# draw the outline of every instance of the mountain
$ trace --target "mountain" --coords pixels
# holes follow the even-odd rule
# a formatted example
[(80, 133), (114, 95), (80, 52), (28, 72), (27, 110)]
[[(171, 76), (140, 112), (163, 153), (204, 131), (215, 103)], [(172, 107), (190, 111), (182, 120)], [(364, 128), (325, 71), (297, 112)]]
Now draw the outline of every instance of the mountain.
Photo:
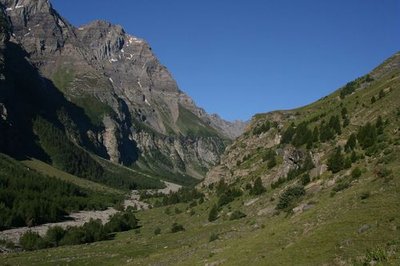
[(229, 146), (222, 157), (221, 163), (209, 171), (204, 181), (198, 185), (197, 190), (183, 190), (166, 196), (142, 193), (144, 201), (154, 206), (151, 210), (139, 211), (136, 215), (142, 228), (119, 234), (115, 239), (84, 246), (66, 246), (40, 251), (4, 255), (2, 259), (9, 265), (78, 263), (119, 265), (123, 264), (142, 265), (381, 265), (398, 265), (400, 258), (399, 232), (400, 228), (399, 197), (400, 177), (399, 173), (400, 143), (400, 53), (397, 53), (368, 74), (348, 83), (333, 93), (309, 105), (292, 110), (285, 110), (255, 115), (244, 133)]
[[(13, 125), (12, 136), (18, 140), (11, 143), (3, 152), (11, 154), (17, 150), (24, 155), (37, 157), (42, 147), (37, 147), (36, 135), (28, 126), (35, 117), (41, 116), (67, 134), (69, 140), (88, 151), (113, 162), (175, 180), (188, 180), (201, 179), (209, 168), (217, 163), (227, 144), (243, 131), (245, 124), (240, 122), (233, 123), (225, 121), (218, 116), (208, 114), (196, 105), (190, 97), (180, 90), (168, 70), (159, 62), (146, 41), (126, 33), (122, 27), (105, 21), (96, 21), (76, 28), (58, 14), (47, 0), (0, 0), (9, 23), (10, 38), (8, 46), (10, 58), (2, 66), (9, 69), (5, 82), (9, 92), (2, 88), (1, 107), (8, 115), (8, 123)], [(14, 56), (23, 62), (27, 69), (22, 69), (16, 63), (13, 67)], [(21, 84), (20, 76), (31, 76), (30, 84)], [(18, 110), (14, 110), (16, 102), (21, 102)], [(29, 115), (19, 112), (23, 109), (29, 110)], [(23, 92), (23, 86), (30, 88)]]

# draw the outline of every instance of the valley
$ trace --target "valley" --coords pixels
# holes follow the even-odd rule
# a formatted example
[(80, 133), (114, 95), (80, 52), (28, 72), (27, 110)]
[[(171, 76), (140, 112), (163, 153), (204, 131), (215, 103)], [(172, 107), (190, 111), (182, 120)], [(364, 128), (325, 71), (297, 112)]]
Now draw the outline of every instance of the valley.
[(61, 16), (48, 0), (0, 0), (0, 265), (353, 265), (400, 265), (400, 52), (395, 53), (379, 65), (314, 102), (298, 108), (254, 114), (249, 122), (229, 122), (214, 114), (209, 114), (180, 89), (168, 69), (161, 63), (145, 40), (128, 34), (122, 26), (99, 20), (76, 27)]

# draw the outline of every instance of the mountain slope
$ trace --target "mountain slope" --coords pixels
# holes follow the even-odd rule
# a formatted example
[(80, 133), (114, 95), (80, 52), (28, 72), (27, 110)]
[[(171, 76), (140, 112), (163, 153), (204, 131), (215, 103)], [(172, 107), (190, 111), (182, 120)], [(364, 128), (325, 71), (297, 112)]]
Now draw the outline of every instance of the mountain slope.
[[(25, 57), (32, 68), (19, 72), (36, 72), (42, 91), (35, 101), (43, 101), (46, 96), (49, 102), (58, 97), (62, 99), (68, 107), (52, 106), (52, 109), (44, 105), (34, 107), (52, 115), (48, 120), (61, 126), (74, 143), (106, 159), (152, 173), (164, 173), (166, 178), (184, 179), (187, 177), (202, 178), (209, 167), (217, 163), (229, 139), (235, 137), (243, 130), (244, 124), (227, 122), (214, 115), (209, 115), (195, 105), (188, 95), (182, 92), (166, 68), (162, 66), (145, 41), (128, 34), (120, 27), (104, 21), (95, 21), (86, 25), (76, 28), (58, 14), (47, 0), (2, 0), (6, 14), (10, 21), (11, 36), (10, 45), (20, 50), (21, 57)], [(3, 102), (16, 101), (5, 97), (2, 101), (5, 110), (13, 109)], [(36, 105), (27, 98), (25, 105)], [(16, 73), (10, 73), (9, 81)], [(20, 93), (19, 98), (28, 96)], [(17, 89), (22, 86), (16, 84)], [(27, 124), (27, 120), (20, 124)]]

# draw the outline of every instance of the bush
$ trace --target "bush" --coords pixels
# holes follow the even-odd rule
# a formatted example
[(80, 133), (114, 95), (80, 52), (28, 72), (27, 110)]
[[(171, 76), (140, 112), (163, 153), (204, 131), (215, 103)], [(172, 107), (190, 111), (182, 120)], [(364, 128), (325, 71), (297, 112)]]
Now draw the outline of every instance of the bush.
[(360, 199), (363, 200), (364, 200), (370, 197), (370, 193), (368, 192), (364, 192), (360, 195)]
[(240, 219), (246, 217), (246, 213), (245, 215), (243, 212), (236, 210), (230, 215), (230, 220), (235, 220)]
[(351, 173), (351, 177), (354, 179), (355, 179), (359, 178), (362, 174), (362, 172), (360, 168), (358, 167), (357, 167), (353, 169)]
[(156, 235), (160, 235), (161, 233), (161, 228), (157, 227), (154, 231), (155, 236)]
[(281, 210), (289, 208), (295, 200), (296, 200), (302, 196), (305, 195), (305, 191), (304, 187), (300, 186), (294, 186), (296, 187), (291, 187), (286, 190), (280, 197), (276, 209)]
[(110, 232), (119, 232), (126, 231), (137, 228), (138, 226), (138, 221), (135, 216), (133, 210), (128, 210), (125, 212), (121, 213), (117, 213), (112, 216), (109, 222), (105, 225), (109, 233)]
[(219, 239), (219, 235), (215, 233), (213, 233), (210, 235), (209, 242), (211, 242), (215, 241)]
[(209, 222), (213, 222), (213, 221), (217, 220), (218, 216), (218, 209), (217, 205), (214, 204), (209, 213), (208, 220)]
[(304, 186), (311, 182), (310, 175), (308, 174), (304, 174), (302, 177), (302, 185)]
[(344, 168), (344, 158), (341, 151), (341, 147), (340, 146), (336, 148), (336, 150), (328, 159), (327, 166), (328, 164), (328, 170), (332, 171), (332, 173), (336, 173), (340, 171)]
[(46, 248), (47, 246), (47, 244), (39, 234), (35, 232), (29, 231), (28, 231), (22, 235), (19, 241), (19, 242), (21, 246), (24, 250), (30, 251), (38, 249)]
[(171, 233), (177, 233), (175, 232), (185, 231), (184, 227), (180, 224), (176, 223), (174, 223), (171, 228)]
[(266, 190), (266, 189), (263, 185), (261, 178), (262, 177), (258, 177), (254, 182), (254, 183), (250, 191), (250, 194), (253, 195), (259, 195), (263, 194)]
[(45, 239), (51, 246), (55, 247), (59, 246), (60, 241), (63, 239), (66, 233), (66, 230), (59, 226), (53, 226), (55, 227), (51, 227), (47, 230)]
[(333, 187), (332, 191), (333, 190), (334, 192), (338, 192), (348, 188), (349, 186), (350, 188), (350, 181), (347, 179), (345, 178), (341, 180)]

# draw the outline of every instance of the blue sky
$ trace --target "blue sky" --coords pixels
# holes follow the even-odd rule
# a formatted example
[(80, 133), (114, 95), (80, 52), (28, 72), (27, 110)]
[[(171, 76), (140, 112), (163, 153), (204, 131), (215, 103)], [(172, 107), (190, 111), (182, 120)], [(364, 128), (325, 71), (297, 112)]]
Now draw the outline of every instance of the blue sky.
[(162, 63), (169, 69), (183, 91), (187, 92), (197, 104), (211, 113), (218, 113), (224, 118), (230, 120), (238, 119), (247, 120), (254, 114), (279, 109), (290, 109), (310, 103), (328, 94), (349, 81), (368, 72), (394, 53), (400, 50), (400, 0), (333, 0), (329, 1), (313, 0), (201, 0), (120, 0), (116, 1), (96, 0), (51, 0), (55, 8), (68, 20), (76, 26), (85, 24), (94, 19), (103, 19), (123, 26), (127, 32), (147, 40)]

